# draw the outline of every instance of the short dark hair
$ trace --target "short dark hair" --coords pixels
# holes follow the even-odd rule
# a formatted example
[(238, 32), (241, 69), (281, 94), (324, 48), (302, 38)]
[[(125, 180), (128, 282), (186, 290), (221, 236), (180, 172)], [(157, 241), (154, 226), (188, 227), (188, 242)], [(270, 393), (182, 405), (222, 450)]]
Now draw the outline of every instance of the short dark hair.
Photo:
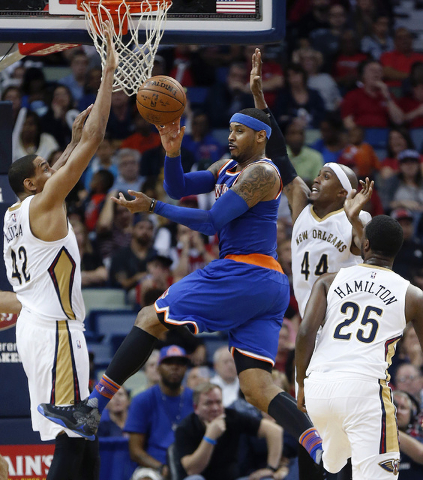
[(219, 385), (210, 383), (211, 382), (206, 382), (208, 383), (202, 383), (199, 385), (194, 389), (193, 398), (193, 403), (196, 407), (198, 405), (200, 397), (203, 393), (208, 393), (216, 388), (222, 391), (222, 389)]
[(9, 184), (14, 192), (18, 196), (25, 191), (23, 183), (26, 178), (34, 177), (35, 173), (35, 166), (33, 162), (39, 156), (34, 154), (30, 154), (20, 158), (14, 162), (12, 164), (9, 168), (8, 173)]
[(394, 258), (401, 248), (403, 241), (403, 231), (401, 226), (398, 221), (386, 215), (378, 215), (371, 220), (365, 227), (365, 238), (369, 239), (370, 249), (375, 253), (390, 258)]
[(261, 121), (267, 125), (271, 127), (271, 123), (269, 118), (266, 113), (259, 109), (255, 108), (248, 108), (241, 110), (239, 113), (246, 115)]

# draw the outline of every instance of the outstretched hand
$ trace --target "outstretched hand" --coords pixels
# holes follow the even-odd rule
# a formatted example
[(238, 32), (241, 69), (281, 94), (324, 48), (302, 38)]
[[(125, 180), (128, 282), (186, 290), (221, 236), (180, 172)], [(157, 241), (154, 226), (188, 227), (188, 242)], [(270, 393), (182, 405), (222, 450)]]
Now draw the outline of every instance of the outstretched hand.
[(344, 204), (344, 209), (346, 214), (349, 219), (351, 219), (358, 216), (360, 212), (366, 204), (371, 198), (373, 191), (374, 185), (374, 181), (370, 181), (368, 177), (366, 177), (365, 182), (361, 180), (360, 181), (362, 188), (358, 194), (356, 189), (353, 189), (348, 196)]
[(261, 109), (268, 108), (264, 97), (263, 91), (262, 78), (262, 63), (261, 52), (259, 48), (256, 48), (252, 56), (252, 66), (250, 74), (250, 89), (254, 97), (255, 107)]
[(186, 127), (180, 127), (180, 118), (172, 122), (165, 125), (156, 125), (161, 138), (162, 145), (165, 150), (168, 157), (175, 157), (180, 155), (181, 149), (181, 145), (184, 134)]
[(75, 144), (79, 143), (80, 140), (82, 135), (82, 131), (84, 126), (85, 121), (91, 111), (93, 107), (92, 103), (88, 108), (81, 112), (75, 119), (72, 128), (72, 137), (71, 142)]
[(114, 31), (114, 24), (108, 20), (104, 22), (104, 35), (106, 39), (107, 47), (107, 51), (105, 68), (110, 68), (114, 70), (116, 69), (119, 63), (119, 56), (116, 51), (115, 46), (113, 41)]
[(136, 198), (133, 200), (127, 200), (120, 191), (118, 198), (112, 196), (112, 200), (116, 203), (127, 208), (131, 213), (142, 213), (149, 212), (152, 199), (141, 192), (136, 192), (131, 190), (127, 190), (129, 194)]

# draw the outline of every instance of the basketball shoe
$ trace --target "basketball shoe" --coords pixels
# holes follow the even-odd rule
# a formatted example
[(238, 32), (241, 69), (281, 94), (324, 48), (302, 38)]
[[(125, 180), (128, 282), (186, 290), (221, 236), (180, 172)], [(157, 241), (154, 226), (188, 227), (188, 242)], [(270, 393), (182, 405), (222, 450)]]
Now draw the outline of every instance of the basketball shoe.
[(42, 415), (51, 421), (71, 430), (75, 433), (89, 440), (94, 440), (98, 427), (100, 421), (101, 415), (96, 407), (92, 407), (87, 404), (88, 398), (74, 405), (68, 406), (58, 406), (50, 404), (41, 404), (36, 408)]

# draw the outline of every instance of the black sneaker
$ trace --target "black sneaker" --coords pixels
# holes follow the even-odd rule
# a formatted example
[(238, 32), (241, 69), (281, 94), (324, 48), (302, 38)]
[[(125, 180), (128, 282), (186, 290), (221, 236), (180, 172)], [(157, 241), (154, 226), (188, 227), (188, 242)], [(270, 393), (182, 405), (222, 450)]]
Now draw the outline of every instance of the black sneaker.
[(50, 404), (41, 404), (36, 408), (42, 415), (53, 422), (71, 430), (81, 436), (90, 440), (94, 440), (98, 427), (100, 421), (101, 415), (98, 409), (87, 405), (88, 398), (72, 406), (57, 406)]

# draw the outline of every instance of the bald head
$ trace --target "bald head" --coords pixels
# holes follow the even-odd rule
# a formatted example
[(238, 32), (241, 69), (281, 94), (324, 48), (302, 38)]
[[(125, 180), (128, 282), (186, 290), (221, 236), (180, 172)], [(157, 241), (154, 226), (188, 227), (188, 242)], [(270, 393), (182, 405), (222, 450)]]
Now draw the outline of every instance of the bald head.
[(344, 171), (347, 176), (347, 177), (350, 182), (353, 189), (357, 189), (358, 187), (358, 180), (356, 175), (352, 169), (344, 165), (339, 164), (339, 165), (343, 171)]

